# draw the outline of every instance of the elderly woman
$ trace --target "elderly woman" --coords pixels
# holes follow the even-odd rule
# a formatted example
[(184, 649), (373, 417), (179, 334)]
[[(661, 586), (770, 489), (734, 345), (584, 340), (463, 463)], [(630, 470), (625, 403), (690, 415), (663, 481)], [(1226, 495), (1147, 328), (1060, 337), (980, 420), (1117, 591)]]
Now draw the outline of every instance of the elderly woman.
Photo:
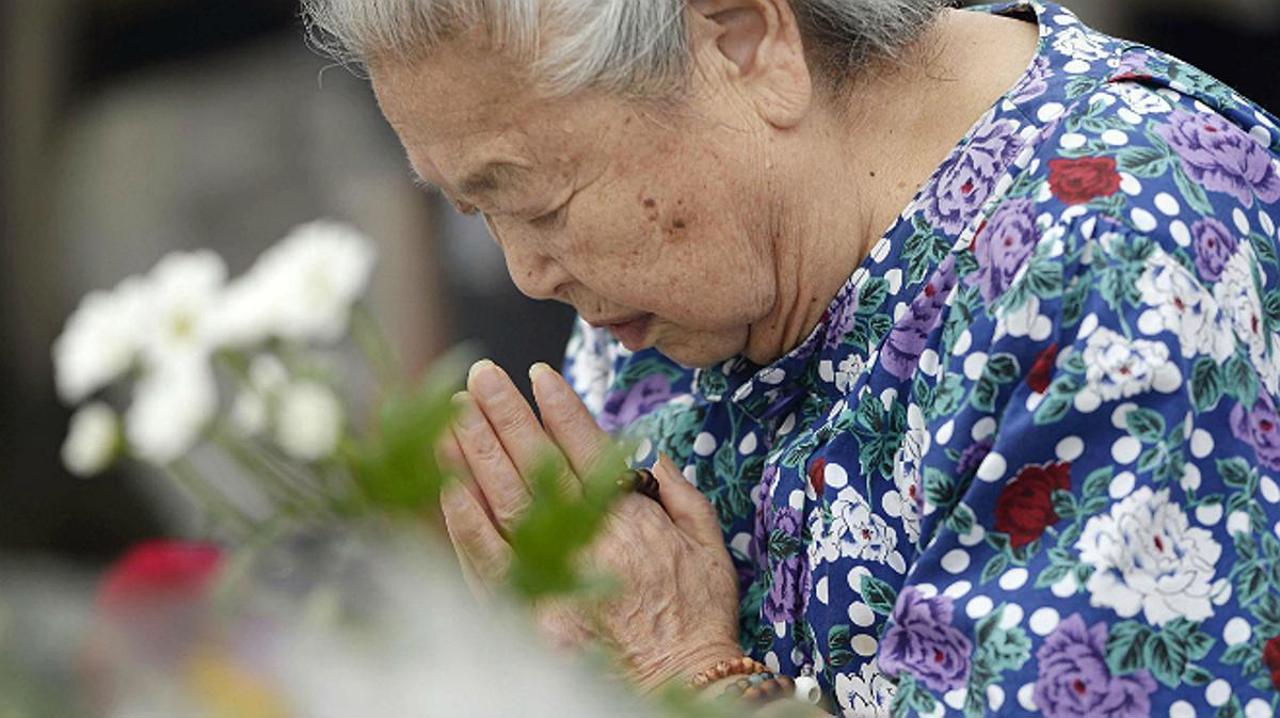
[(845, 715), (1272, 716), (1280, 686), (1280, 488), (1270, 472), (1280, 470), (1280, 265), (1275, 218), (1280, 215), (1280, 136), (1275, 118), (1202, 72), (1162, 53), (1094, 32), (1060, 6), (1035, 1), (959, 12), (921, 0), (309, 0), (308, 16), (333, 44), (367, 67), (379, 100), (415, 171), (463, 212), (482, 214), (524, 293), (573, 304), (583, 319), (569, 347), (566, 380), (542, 365), (532, 371), (541, 424), (500, 369), (484, 361), (471, 370), (463, 413), (445, 450), (468, 480), (444, 500), (452, 538), (478, 586), (501, 580), (509, 549), (504, 535), (528, 500), (527, 476), (548, 444), (560, 448), (570, 489), (615, 433), (632, 434), (657, 455), (658, 502), (629, 495), (594, 554), (626, 579), (629, 590), (590, 618), (562, 606), (544, 610), (547, 631), (570, 646), (599, 639), (619, 649), (640, 688), (689, 678), (710, 695), (743, 690), (764, 701), (814, 677), (832, 709)]

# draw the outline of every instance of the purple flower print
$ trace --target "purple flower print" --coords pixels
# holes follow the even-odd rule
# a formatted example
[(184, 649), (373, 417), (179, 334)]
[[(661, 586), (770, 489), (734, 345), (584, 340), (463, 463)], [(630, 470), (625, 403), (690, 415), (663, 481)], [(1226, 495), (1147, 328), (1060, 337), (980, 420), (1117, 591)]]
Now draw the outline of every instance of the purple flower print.
[(894, 676), (904, 672), (912, 675), (929, 688), (939, 692), (947, 692), (964, 686), (967, 680), (972, 645), (969, 639), (951, 624), (953, 613), (952, 598), (942, 595), (926, 598), (916, 587), (906, 587), (900, 594), (892, 615), (893, 625), (885, 634), (880, 644), (879, 669), (887, 675)]
[(1116, 71), (1116, 78), (1143, 78), (1152, 76), (1149, 66), (1150, 56), (1146, 51), (1129, 51), (1124, 54)]
[(839, 295), (827, 311), (823, 319), (824, 329), (823, 347), (828, 349), (839, 346), (845, 338), (851, 331), (856, 320), (857, 302), (857, 291), (849, 291)]
[(665, 403), (673, 397), (670, 381), (662, 374), (650, 374), (629, 388), (609, 393), (598, 421), (606, 431), (612, 432), (626, 427), (639, 418)]
[(946, 234), (959, 234), (987, 200), (1000, 176), (1016, 155), (1023, 143), (1017, 138), (1017, 125), (1010, 120), (998, 120), (984, 125), (975, 132), (968, 145), (959, 150), (930, 182), (923, 194), (924, 199), (923, 214), (928, 221)]
[(957, 459), (956, 470), (957, 475), (962, 477), (976, 471), (978, 467), (990, 452), (994, 443), (992, 437), (988, 436), (966, 447)]
[(974, 239), (974, 251), (978, 264), (978, 271), (971, 275), (970, 281), (978, 285), (980, 293), (986, 302), (992, 302), (1007, 290), (1014, 277), (1030, 256), (1039, 237), (1034, 204), (1030, 199), (1015, 199), (1003, 203), (993, 214), (984, 228), (980, 228)]
[(1253, 447), (1259, 463), (1271, 469), (1280, 470), (1280, 417), (1270, 395), (1263, 389), (1252, 408), (1247, 411), (1243, 405), (1237, 404), (1231, 411), (1229, 421), (1233, 435), (1238, 439)]
[(954, 255), (947, 257), (920, 291), (901, 320), (891, 329), (880, 355), (880, 362), (892, 375), (905, 380), (915, 371), (930, 334), (937, 326), (940, 320), (941, 312), (957, 282)]
[(1169, 117), (1169, 123), (1156, 127), (1155, 132), (1168, 143), (1177, 154), (1189, 178), (1209, 190), (1232, 195), (1246, 207), (1252, 207), (1255, 195), (1266, 204), (1280, 200), (1280, 174), (1276, 171), (1269, 153), (1255, 140), (1240, 128), (1219, 115), (1211, 113), (1192, 113), (1178, 108)]
[(790, 549), (785, 548), (780, 551), (768, 550), (772, 581), (769, 592), (764, 599), (762, 612), (766, 620), (773, 622), (785, 622), (793, 620), (798, 616), (801, 608), (802, 572), (802, 556), (799, 547), (801, 517), (797, 509), (787, 506), (770, 512), (770, 517), (765, 522), (767, 540), (779, 544), (794, 544)]
[(1009, 98), (1012, 102), (1020, 104), (1028, 102), (1037, 98), (1044, 94), (1048, 88), (1047, 81), (1052, 75), (1049, 58), (1044, 55), (1039, 55), (1034, 60), (1028, 71), (1010, 93)]
[(1106, 665), (1105, 652), (1108, 630), (1105, 621), (1088, 628), (1079, 613), (1060, 622), (1037, 651), (1039, 674), (1033, 690), (1033, 702), (1046, 718), (1147, 718), (1150, 714), (1150, 696), (1157, 684), (1147, 671), (1143, 670), (1121, 676), (1113, 676)]
[(1202, 278), (1209, 281), (1217, 281), (1220, 277), (1224, 267), (1236, 250), (1237, 241), (1227, 226), (1214, 217), (1207, 217), (1194, 223), (1192, 229), (1196, 269)]

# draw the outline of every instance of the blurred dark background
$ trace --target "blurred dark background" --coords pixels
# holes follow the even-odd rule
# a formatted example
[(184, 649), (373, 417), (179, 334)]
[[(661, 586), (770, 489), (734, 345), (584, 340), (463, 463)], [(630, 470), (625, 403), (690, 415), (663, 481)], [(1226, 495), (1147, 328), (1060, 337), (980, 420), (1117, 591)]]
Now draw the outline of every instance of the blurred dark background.
[[(70, 412), (55, 401), (48, 347), (82, 294), (146, 269), (168, 250), (211, 246), (227, 258), (234, 274), (295, 224), (325, 215), (353, 222), (378, 240), (382, 257), (373, 298), (411, 364), (419, 367), (459, 340), (474, 340), (485, 354), (517, 371), (535, 360), (558, 361), (572, 317), (565, 309), (523, 300), (510, 285), (499, 254), (480, 226), (412, 187), (399, 145), (377, 112), (368, 84), (310, 51), (303, 42), (294, 0), (0, 0), (0, 340), (0, 553), (48, 554), (92, 565), (114, 557), (132, 540), (173, 531), (176, 499), (152, 478), (116, 472), (89, 480), (73, 479), (61, 469), (57, 456)], [(1219, 77), (1274, 111), (1280, 103), (1280, 1), (1082, 0), (1068, 5), (1095, 27), (1170, 51)]]

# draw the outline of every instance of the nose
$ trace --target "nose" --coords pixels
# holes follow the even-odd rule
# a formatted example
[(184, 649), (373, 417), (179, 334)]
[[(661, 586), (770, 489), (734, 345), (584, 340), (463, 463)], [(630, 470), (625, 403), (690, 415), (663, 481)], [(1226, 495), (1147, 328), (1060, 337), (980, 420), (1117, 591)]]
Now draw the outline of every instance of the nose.
[(561, 298), (561, 289), (570, 282), (571, 277), (561, 264), (547, 252), (538, 238), (531, 236), (512, 236), (510, 231), (500, 231), (495, 222), (488, 221), (489, 229), (502, 250), (510, 276), (518, 289), (528, 297), (540, 300)]

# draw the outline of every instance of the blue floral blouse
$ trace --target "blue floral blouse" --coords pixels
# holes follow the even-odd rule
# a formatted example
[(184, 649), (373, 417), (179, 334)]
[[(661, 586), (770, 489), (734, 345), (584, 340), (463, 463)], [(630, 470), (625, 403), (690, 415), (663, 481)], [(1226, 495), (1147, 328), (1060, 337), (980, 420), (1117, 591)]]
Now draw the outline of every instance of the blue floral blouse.
[(1276, 118), (1201, 71), (1152, 49), (1098, 34), (1058, 5), (1034, 2), (985, 9), (1039, 23), (1042, 41), (1027, 72), (967, 134), (841, 289), (811, 337), (768, 367), (734, 359), (712, 369), (685, 370), (653, 351), (629, 354), (605, 334), (580, 325), (568, 349), (567, 374), (606, 428), (645, 438), (640, 450), (667, 452), (715, 505), (741, 581), (741, 640), (748, 653), (787, 674), (809, 666), (846, 716), (1025, 716), (1092, 718), (1273, 716), (1280, 696), (1280, 296), (1280, 132)]

